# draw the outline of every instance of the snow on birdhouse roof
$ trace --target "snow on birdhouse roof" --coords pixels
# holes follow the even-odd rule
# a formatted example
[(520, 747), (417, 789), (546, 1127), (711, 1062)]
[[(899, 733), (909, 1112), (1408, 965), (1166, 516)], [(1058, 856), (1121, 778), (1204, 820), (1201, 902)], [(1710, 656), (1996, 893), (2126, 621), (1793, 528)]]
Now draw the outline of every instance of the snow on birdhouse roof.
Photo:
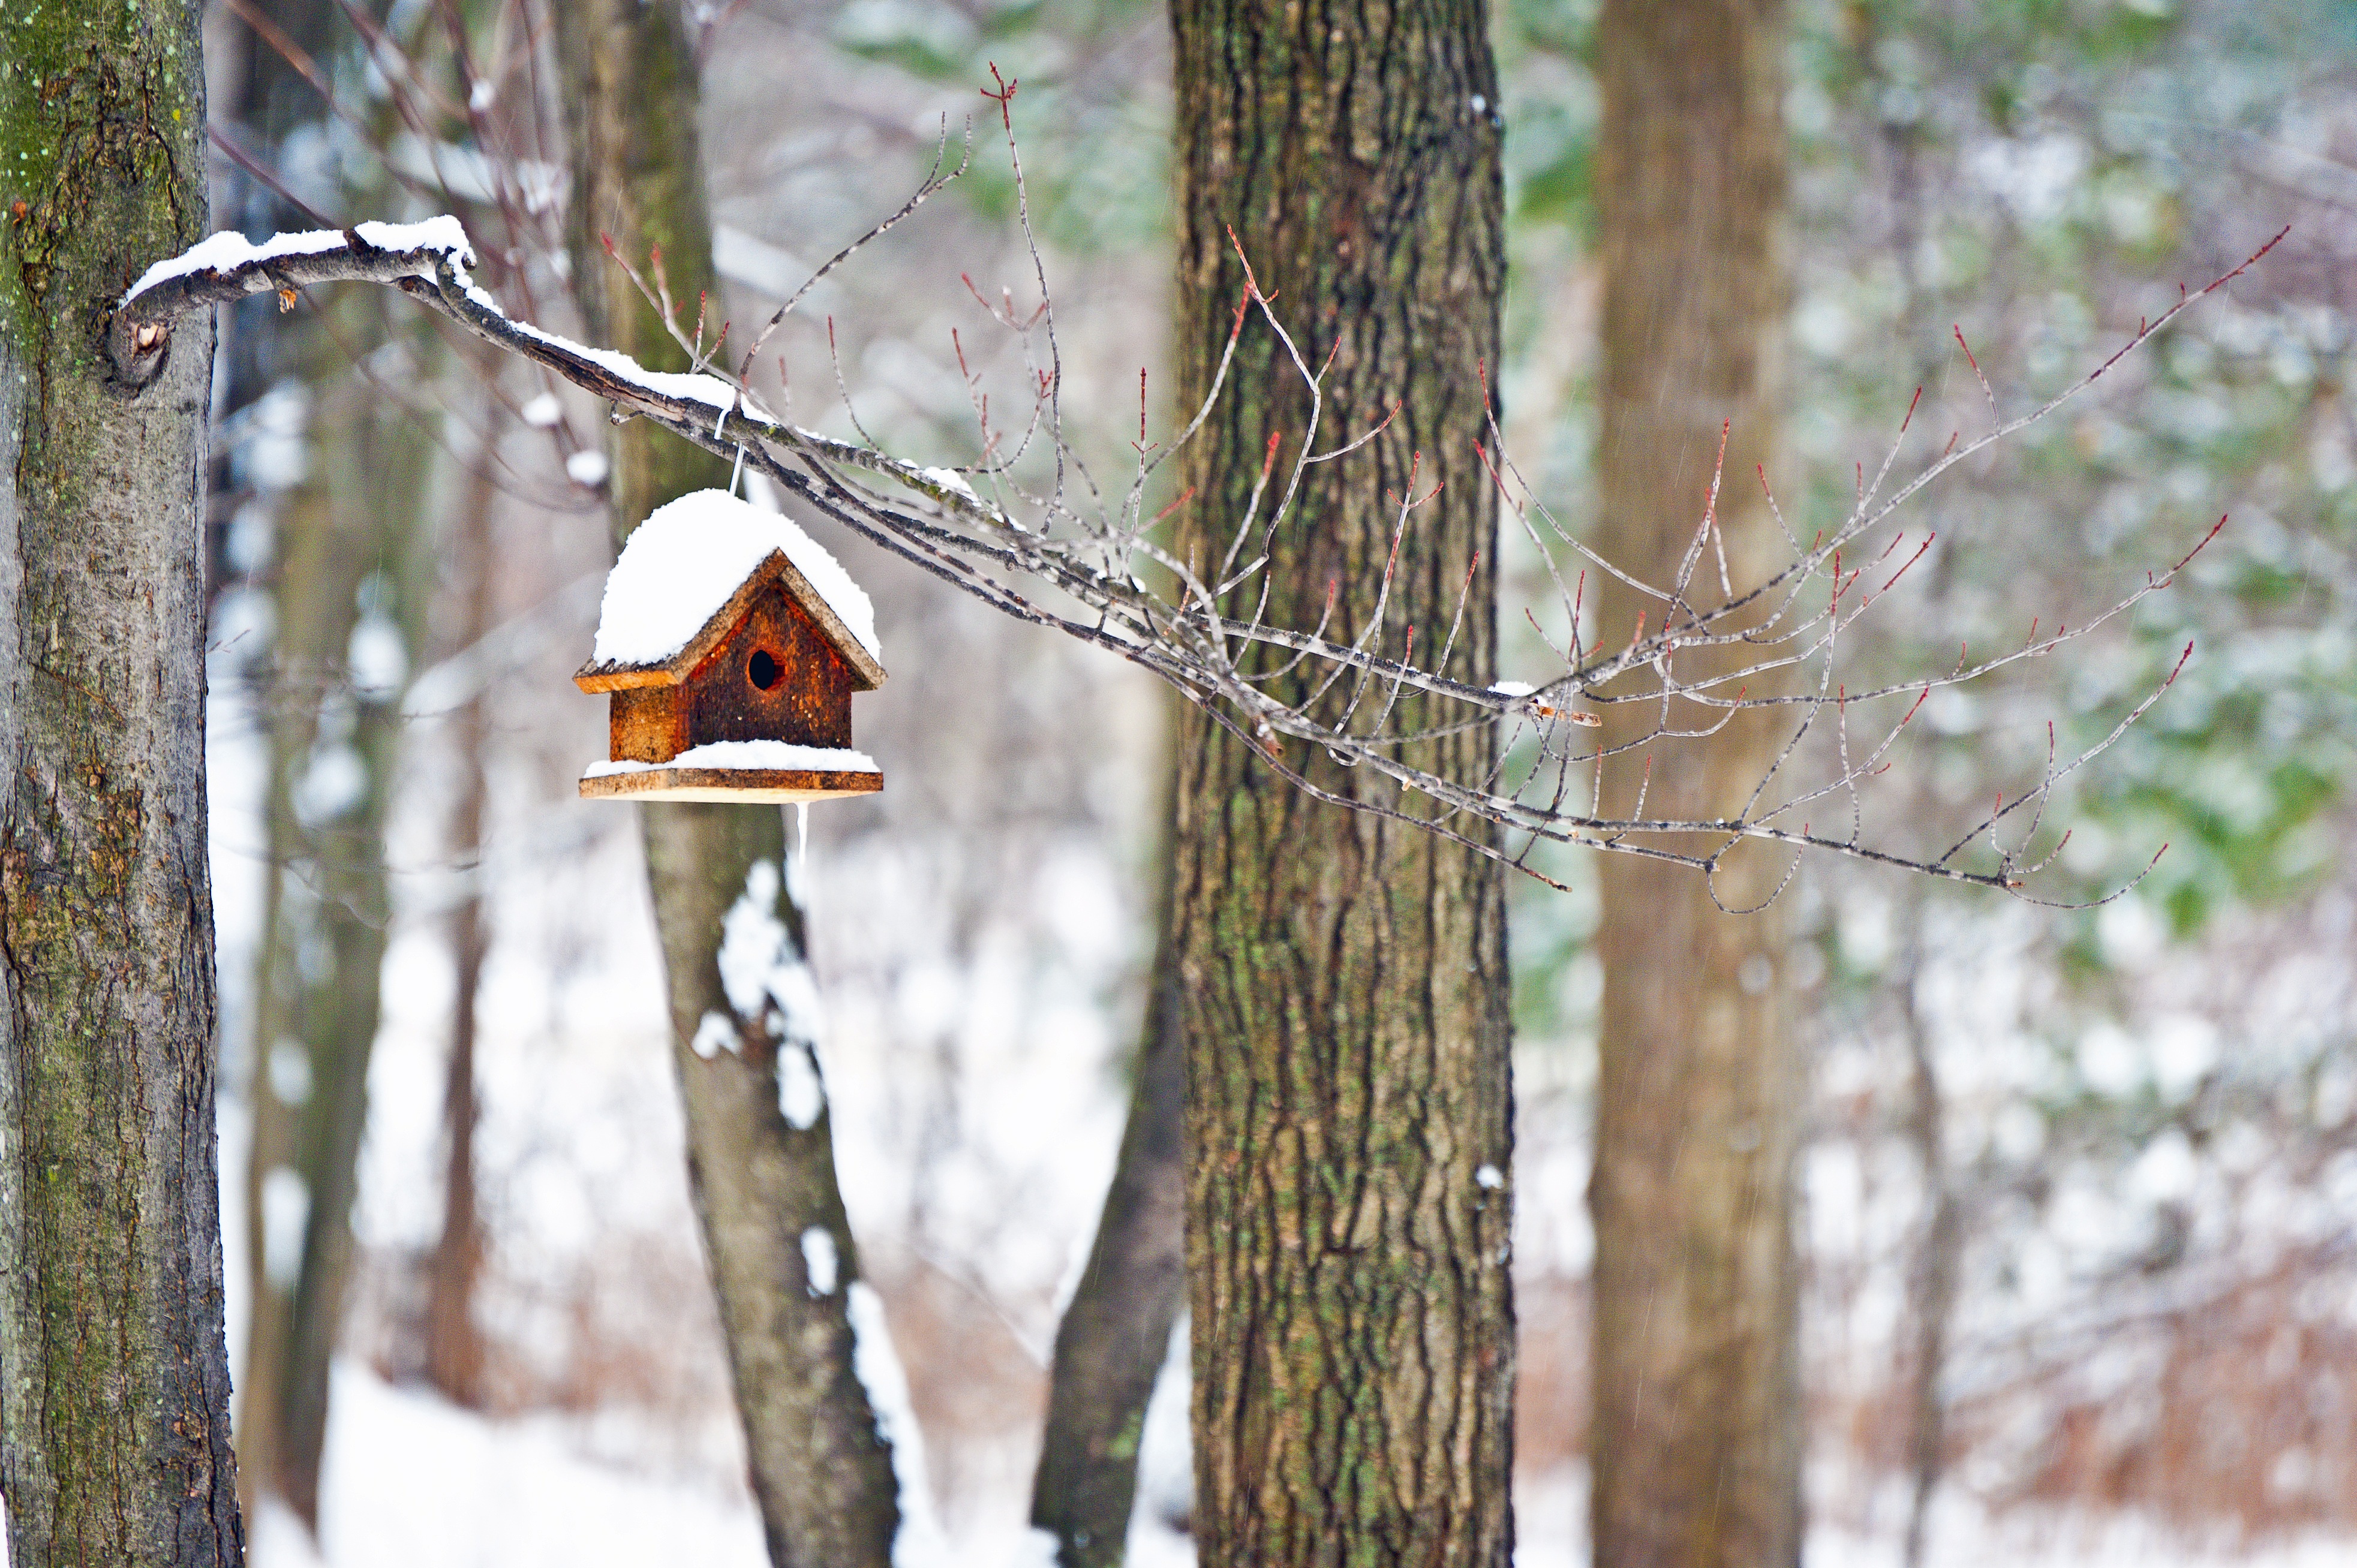
[(840, 646), (847, 636), (856, 646), (841, 650), (874, 683), (883, 677), (871, 600), (836, 560), (790, 520), (714, 489), (680, 498), (656, 510), (630, 535), (607, 581), (589, 670), (665, 666), (695, 641), (742, 587), (775, 556), (784, 557), (789, 589)]

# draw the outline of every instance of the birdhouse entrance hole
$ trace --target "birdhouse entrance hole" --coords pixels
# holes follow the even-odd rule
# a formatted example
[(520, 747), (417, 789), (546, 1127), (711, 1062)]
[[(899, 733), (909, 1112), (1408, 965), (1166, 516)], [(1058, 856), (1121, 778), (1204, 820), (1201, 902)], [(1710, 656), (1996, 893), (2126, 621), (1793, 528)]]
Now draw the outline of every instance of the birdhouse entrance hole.
[(748, 678), (756, 688), (765, 692), (773, 689), (782, 675), (781, 666), (770, 651), (765, 649), (757, 650), (751, 655), (748, 668)]

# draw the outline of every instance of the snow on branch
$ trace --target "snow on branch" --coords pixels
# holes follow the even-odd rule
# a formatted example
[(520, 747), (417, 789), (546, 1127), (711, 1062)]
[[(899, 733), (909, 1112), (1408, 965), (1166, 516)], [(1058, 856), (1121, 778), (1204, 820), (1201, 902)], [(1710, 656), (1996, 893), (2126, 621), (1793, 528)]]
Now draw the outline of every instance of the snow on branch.
[(299, 290), (315, 284), (344, 280), (395, 284), (407, 280), (430, 280), (447, 264), (462, 275), (476, 257), (459, 220), (447, 215), (413, 224), (364, 222), (349, 229), (279, 234), (257, 244), (232, 231), (216, 233), (180, 255), (153, 264), (125, 294), (110, 324), (107, 347), (120, 385), (135, 389), (149, 383), (164, 366), (171, 317), (197, 306), (228, 302), (274, 290), (284, 309), (291, 308)]
[[(683, 328), (659, 263), (625, 272), (660, 313), (694, 369), (671, 374), (511, 319), (469, 276), (475, 255), (456, 219), (280, 236), (258, 245), (224, 234), (148, 271), (115, 310), (106, 338), (121, 385), (142, 386), (162, 367), (173, 317), (195, 306), (335, 280), (398, 286), (469, 332), (720, 456), (737, 456), (807, 505), (1005, 613), (1109, 650), (1161, 676), (1315, 798), (1411, 823), (1548, 881), (1528, 860), (1537, 843), (1555, 841), (1668, 860), (1712, 874), (1744, 842), (1824, 852), (2027, 896), (2026, 883), (2058, 855), (2043, 815), (2057, 786), (2120, 738), (2172, 682), (2184, 659), (2094, 744), (2065, 756), (2052, 743), (2038, 774), (1986, 809), (1943, 854), (1907, 853), (1867, 842), (1862, 803), (1932, 692), (1980, 680), (2083, 639), (2169, 586), (2219, 528), (2093, 616), (1903, 682), (1854, 686), (1839, 672), (1846, 638), (1869, 608), (1893, 596), (1932, 544), (1897, 527), (1901, 508), (1943, 474), (2054, 412), (2280, 242), (2144, 323), (2107, 360), (2040, 406), (1991, 425), (1893, 481), (1916, 407), (1871, 476), (1861, 466), (1855, 506), (1805, 545), (1777, 510), (1790, 553), (1757, 583), (1731, 582), (1717, 528), (1717, 481), (1673, 580), (1648, 584), (1599, 555), (1549, 514), (1491, 425), (1480, 454), (1510, 516), (1550, 565), (1571, 636), (1547, 680), (1473, 685), (1447, 675), (1455, 639), (1419, 663), (1413, 630), (1395, 652), (1384, 639), (1384, 604), (1332, 606), (1312, 628), (1266, 619), (1268, 542), (1296, 511), (1307, 469), (1376, 441), (1386, 426), (1321, 437), (1325, 368), (1311, 366), (1256, 279), (1250, 281), (1205, 404), (1167, 442), (1146, 444), (1142, 415), (1135, 469), (1122, 487), (1100, 489), (1062, 431), (1061, 371), (1042, 264), (1039, 308), (974, 296), (1022, 349), (1030, 403), (1019, 427), (996, 416), (954, 334), (984, 456), (961, 469), (913, 462), (793, 425), (771, 413), (750, 389), (751, 352), (732, 372), (702, 327)], [(1177, 504), (1149, 515), (1148, 481), (1208, 422), (1248, 319), (1272, 330), (1308, 394), (1308, 424), (1288, 466), (1271, 458), (1218, 562), (1179, 560), (1157, 533)], [(1646, 815), (1655, 743), (1708, 743), (1741, 711), (1784, 716), (1790, 730), (1738, 811), (1704, 819)], [(1588, 572), (1625, 584), (1649, 606), (1633, 629), (1587, 647), (1579, 629)], [(1482, 777), (1449, 777), (1411, 760), (1427, 742), (1480, 725), (1501, 725), (1496, 764)], [(1328, 789), (1287, 756), (1286, 744), (1392, 781), (1389, 800)], [(958, 174), (938, 165), (909, 203), (828, 263), (830, 271)], [(1300, 701), (1277, 695), (1270, 663), (1310, 673)], [(1017, 163), (1017, 218), (1038, 263)], [(1555, 563), (1560, 551), (1586, 563), (1568, 585)], [(1401, 530), (1418, 500), (1413, 483), (1397, 499)], [(1599, 710), (1636, 715), (1598, 736)], [(1081, 607), (1076, 614), (1037, 594), (1044, 585)], [(806, 289), (762, 329), (765, 339)]]

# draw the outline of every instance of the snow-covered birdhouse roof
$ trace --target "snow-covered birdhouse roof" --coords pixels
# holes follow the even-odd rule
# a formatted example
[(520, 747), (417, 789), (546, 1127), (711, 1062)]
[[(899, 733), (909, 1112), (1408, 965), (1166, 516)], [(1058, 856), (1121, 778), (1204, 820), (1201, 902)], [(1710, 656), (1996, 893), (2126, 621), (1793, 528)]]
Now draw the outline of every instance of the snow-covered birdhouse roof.
[(791, 521), (720, 490), (708, 489), (683, 496), (656, 510), (630, 534), (608, 578), (591, 659), (575, 677), (578, 687), (591, 693), (682, 683), (737, 625), (756, 596), (776, 582), (806, 614), (851, 668), (861, 690), (874, 689), (886, 680), (870, 599), (834, 558)]

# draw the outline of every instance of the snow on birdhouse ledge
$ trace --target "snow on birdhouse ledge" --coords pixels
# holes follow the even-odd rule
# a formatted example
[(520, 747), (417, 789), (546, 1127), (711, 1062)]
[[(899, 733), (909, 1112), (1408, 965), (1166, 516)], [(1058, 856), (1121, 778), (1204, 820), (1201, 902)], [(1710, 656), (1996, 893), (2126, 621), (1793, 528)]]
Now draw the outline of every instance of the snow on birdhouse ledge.
[(877, 791), (883, 779), (873, 759), (851, 748), (850, 697), (885, 681), (870, 600), (835, 560), (791, 521), (715, 489), (683, 497), (655, 510), (631, 533), (608, 578), (591, 660), (574, 677), (581, 690), (611, 698), (609, 759), (587, 769), (578, 789), (584, 798), (738, 801), (802, 801)]

